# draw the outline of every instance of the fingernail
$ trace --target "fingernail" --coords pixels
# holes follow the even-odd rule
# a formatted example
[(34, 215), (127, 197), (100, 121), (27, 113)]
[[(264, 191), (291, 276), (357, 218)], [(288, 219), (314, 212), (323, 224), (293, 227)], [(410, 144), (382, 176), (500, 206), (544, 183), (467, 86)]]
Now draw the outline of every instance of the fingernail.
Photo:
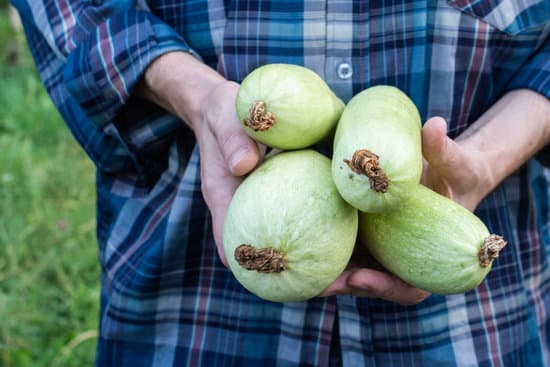
[(240, 147), (234, 154), (233, 153), (230, 159), (229, 166), (233, 173), (236, 169), (238, 165), (243, 158), (248, 152), (248, 149), (244, 147)]

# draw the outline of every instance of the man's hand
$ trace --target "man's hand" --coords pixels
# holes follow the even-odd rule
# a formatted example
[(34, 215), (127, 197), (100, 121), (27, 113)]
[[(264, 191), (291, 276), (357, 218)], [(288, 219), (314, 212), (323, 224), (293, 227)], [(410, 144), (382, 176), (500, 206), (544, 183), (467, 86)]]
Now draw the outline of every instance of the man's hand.
[(202, 119), (195, 129), (196, 138), (200, 151), (202, 193), (212, 215), (214, 238), (218, 248), (218, 253), (223, 263), (227, 266), (227, 262), (224, 255), (222, 241), (222, 232), (225, 216), (232, 197), (238, 186), (242, 181), (242, 176), (250, 172), (259, 162), (266, 149), (259, 149), (257, 144), (245, 134), (238, 121), (235, 106), (235, 101), (238, 88), (238, 84), (231, 82), (223, 82), (214, 89), (208, 97), (211, 102), (203, 103)]
[(444, 119), (435, 116), (426, 122), (422, 130), (422, 147), (424, 158), (424, 166), (421, 183), (435, 191), (454, 200), (471, 211), (473, 211), (477, 205), (490, 189), (493, 180), (487, 163), (477, 156), (475, 151), (467, 150), (458, 143), (450, 139), (447, 135), (447, 125)]
[(550, 142), (550, 100), (533, 91), (524, 89), (512, 91), (505, 95), (454, 141), (447, 137), (447, 125), (443, 118), (435, 117), (428, 120), (422, 130), (422, 149), (425, 160), (422, 180), (423, 184), (440, 193), (451, 198), (473, 212), (482, 199), (507, 177), (516, 170), (538, 151)]
[(200, 152), (201, 179), (203, 196), (211, 212), (213, 225), (213, 234), (221, 260), (227, 266), (222, 243), (222, 228), (228, 206), (235, 191), (245, 175), (254, 169), (262, 159), (266, 147), (260, 146), (247, 135), (241, 127), (237, 117), (235, 106), (238, 84), (228, 81), (212, 69), (199, 61), (189, 54), (181, 52), (173, 52), (159, 57), (147, 68), (143, 81), (135, 93), (159, 105), (182, 119), (194, 132)]
[(364, 246), (357, 244), (350, 263), (344, 272), (328, 287), (318, 296), (322, 297), (336, 295), (342, 295), (349, 294), (359, 297), (378, 298), (393, 302), (407, 306), (419, 303), (428, 297), (430, 293), (421, 289), (412, 286), (385, 270), (369, 255)]

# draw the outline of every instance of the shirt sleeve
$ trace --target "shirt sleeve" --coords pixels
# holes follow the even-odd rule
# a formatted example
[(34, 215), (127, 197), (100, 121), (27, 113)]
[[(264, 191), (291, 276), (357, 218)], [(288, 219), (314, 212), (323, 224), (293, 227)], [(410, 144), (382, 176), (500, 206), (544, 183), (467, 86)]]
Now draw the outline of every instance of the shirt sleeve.
[(538, 49), (519, 70), (509, 85), (509, 90), (523, 88), (527, 88), (538, 92), (550, 99), (550, 34)]
[[(528, 88), (535, 91), (550, 99), (550, 34), (541, 44), (539, 48), (519, 70), (508, 86), (508, 90)], [(550, 167), (550, 145), (546, 145), (535, 157), (540, 163), (547, 167)]]
[(145, 69), (155, 58), (164, 53), (177, 50), (194, 53), (185, 40), (168, 25), (147, 10), (141, 1), (112, 1), (97, 5), (100, 1), (64, 1), (58, 0), (32, 1), (12, 0), (22, 16), (40, 31), (55, 55), (64, 62), (63, 79), (67, 89), (94, 125), (102, 127), (112, 121), (117, 112), (127, 101)]

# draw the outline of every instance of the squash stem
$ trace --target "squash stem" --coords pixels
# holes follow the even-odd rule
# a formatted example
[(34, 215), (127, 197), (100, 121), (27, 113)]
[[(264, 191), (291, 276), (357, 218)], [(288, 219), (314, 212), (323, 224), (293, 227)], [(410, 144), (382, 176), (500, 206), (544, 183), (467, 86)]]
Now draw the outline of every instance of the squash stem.
[(239, 265), (248, 270), (255, 270), (261, 273), (268, 273), (281, 272), (286, 269), (286, 265), (284, 257), (280, 252), (272, 247), (257, 249), (253, 246), (246, 244), (242, 244), (236, 248), (234, 253), (235, 259)]
[(351, 161), (344, 158), (344, 161), (350, 168), (353, 172), (366, 175), (369, 178), (370, 186), (374, 191), (383, 193), (387, 192), (389, 184), (389, 180), (387, 176), (380, 166), (379, 163), (379, 156), (367, 149), (359, 149), (354, 152)]
[(276, 121), (275, 116), (272, 112), (266, 112), (266, 107), (264, 101), (255, 101), (252, 105), (249, 111), (249, 115), (243, 120), (244, 125), (251, 128), (255, 131), (265, 131), (269, 129), (274, 125)]
[(492, 234), (484, 240), (484, 243), (478, 253), (478, 257), (480, 266), (485, 267), (491, 265), (494, 260), (499, 256), (499, 252), (505, 247), (507, 243), (502, 236)]

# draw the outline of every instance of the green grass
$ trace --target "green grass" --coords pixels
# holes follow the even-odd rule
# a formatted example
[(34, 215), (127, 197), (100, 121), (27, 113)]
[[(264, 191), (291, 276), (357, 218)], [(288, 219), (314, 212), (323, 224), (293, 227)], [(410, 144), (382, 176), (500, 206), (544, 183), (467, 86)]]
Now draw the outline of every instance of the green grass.
[[(97, 334), (99, 287), (99, 268), (95, 235), (95, 199), (93, 166), (71, 135), (53, 106), (38, 77), (21, 33), (13, 31), (9, 25), (6, 9), (3, 5), (0, 10), (0, 264), (0, 366), (89, 366), (93, 364)], [(8, 49), (17, 51), (18, 59), (14, 64), (6, 57)]]

